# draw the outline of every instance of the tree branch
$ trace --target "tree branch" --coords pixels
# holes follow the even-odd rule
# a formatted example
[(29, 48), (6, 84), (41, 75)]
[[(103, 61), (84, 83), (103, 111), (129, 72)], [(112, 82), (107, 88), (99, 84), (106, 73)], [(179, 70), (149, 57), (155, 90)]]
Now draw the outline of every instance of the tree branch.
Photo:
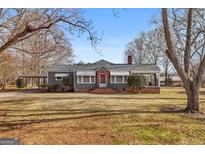
[(205, 56), (203, 56), (201, 63), (200, 62), (198, 69), (196, 77), (195, 75), (196, 86), (199, 88), (203, 79), (205, 71)]
[(188, 78), (189, 77), (190, 71), (190, 49), (191, 37), (192, 21), (192, 8), (188, 9), (187, 24), (186, 40), (184, 52), (184, 69), (187, 74)]
[(174, 50), (171, 38), (170, 30), (169, 28), (169, 24), (167, 10), (168, 9), (164, 8), (163, 7), (162, 12), (163, 26), (164, 30), (165, 38), (168, 49), (166, 50), (166, 54), (172, 63), (181, 79), (182, 79), (183, 84), (186, 86), (187, 82), (187, 78), (177, 58), (176, 53)]

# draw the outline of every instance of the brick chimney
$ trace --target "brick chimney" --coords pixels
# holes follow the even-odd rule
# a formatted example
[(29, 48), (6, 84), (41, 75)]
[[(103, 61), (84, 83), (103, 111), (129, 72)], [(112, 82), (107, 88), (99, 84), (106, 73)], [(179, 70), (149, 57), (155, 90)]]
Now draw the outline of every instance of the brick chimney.
[(130, 64), (131, 66), (132, 62), (132, 55), (130, 53), (128, 56), (128, 64)]

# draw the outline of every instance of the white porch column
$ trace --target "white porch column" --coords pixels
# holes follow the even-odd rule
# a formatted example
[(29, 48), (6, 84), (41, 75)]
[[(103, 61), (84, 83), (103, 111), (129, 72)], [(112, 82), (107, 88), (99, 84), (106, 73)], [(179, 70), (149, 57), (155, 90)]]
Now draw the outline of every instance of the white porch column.
[(158, 87), (160, 87), (160, 71), (158, 74)]
[(73, 87), (75, 93), (75, 83), (76, 71), (73, 71)]

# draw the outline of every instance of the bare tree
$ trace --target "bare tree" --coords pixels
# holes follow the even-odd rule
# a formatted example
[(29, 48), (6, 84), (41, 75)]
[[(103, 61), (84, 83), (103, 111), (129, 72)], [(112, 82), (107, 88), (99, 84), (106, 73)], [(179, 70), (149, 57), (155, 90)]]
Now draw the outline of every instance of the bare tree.
[(159, 58), (162, 57), (163, 53), (163, 52), (165, 49), (165, 43), (163, 37), (162, 38), (163, 34), (162, 31), (159, 29), (154, 29), (154, 30), (146, 32), (141, 33), (139, 37), (134, 39), (134, 41), (130, 42), (125, 50), (125, 55), (129, 54), (128, 53), (132, 54), (133, 58), (135, 63), (142, 64), (144, 63), (153, 64), (157, 65), (159, 62)]
[(139, 37), (140, 38), (135, 38), (133, 41), (129, 42), (124, 52), (126, 59), (127, 57), (128, 56), (126, 55), (131, 54), (133, 58), (133, 62), (137, 64), (141, 64), (145, 63), (146, 59), (146, 54), (144, 49), (145, 47), (145, 41), (144, 36), (145, 38), (145, 33), (141, 33)]
[[(158, 65), (160, 64), (160, 60), (164, 58), (163, 56), (162, 58), (163, 54), (163, 53), (165, 49), (165, 45), (162, 35), (163, 37), (163, 32), (162, 34), (161, 29), (154, 29), (154, 30), (147, 32), (144, 39), (145, 39), (145, 50), (144, 48), (146, 55), (146, 59), (147, 63), (152, 64)], [(155, 73), (154, 76), (155, 86), (157, 83), (157, 77)]]
[[(140, 64), (154, 64), (156, 65), (164, 64), (165, 60), (164, 54), (165, 48), (165, 42), (163, 36), (162, 30), (161, 28), (159, 29), (155, 29), (151, 31), (141, 33), (138, 39), (137, 37), (134, 41), (130, 42), (125, 50), (125, 52), (126, 58), (128, 53), (132, 55), (135, 63)], [(155, 85), (157, 82), (157, 77), (155, 73), (154, 75)], [(168, 69), (169, 65), (166, 65), (168, 67), (164, 70), (166, 71), (166, 77), (168, 73)]]
[(5, 53), (0, 54), (0, 88), (4, 89), (3, 90), (5, 89), (8, 82), (14, 81), (15, 77), (15, 66), (12, 62), (14, 61), (14, 57), (10, 54), (12, 53), (5, 52)]
[(205, 33), (205, 9), (174, 9), (168, 10), (164, 8), (162, 11), (162, 17), (164, 33), (165, 38), (167, 47), (166, 54), (170, 60), (176, 70), (182, 81), (187, 95), (187, 106), (185, 111), (192, 112), (199, 111), (199, 89), (202, 82), (205, 70), (205, 62), (204, 49), (205, 41), (204, 37)]
[(71, 63), (73, 59), (73, 57), (71, 45), (69, 41), (64, 37), (64, 33), (55, 28), (55, 29), (51, 28), (50, 31), (42, 31), (30, 37), (29, 38), (18, 43), (14, 46), (11, 46), (11, 49), (16, 51), (17, 54), (23, 62), (22, 65), (21, 73), (27, 72), (27, 73), (31, 72), (32, 73), (45, 73), (47, 69), (48, 66), (52, 64), (64, 64)]
[(147, 63), (153, 64), (157, 65), (159, 62), (159, 58), (162, 57), (164, 49), (165, 49), (165, 44), (163, 38), (162, 39), (163, 33), (162, 34), (161, 29), (155, 29), (151, 31), (149, 31), (147, 32), (144, 39), (145, 41), (145, 46), (144, 50), (146, 51), (146, 57)]
[(98, 38), (95, 31), (93, 31), (93, 25), (91, 21), (84, 18), (81, 11), (76, 9), (0, 9), (0, 53), (1, 53), (13, 45), (26, 39), (34, 35), (39, 32), (44, 30), (48, 30), (55, 26), (65, 30), (66, 31), (70, 33), (77, 32), (81, 34), (85, 32), (88, 34), (88, 38), (90, 41), (92, 46), (95, 47), (99, 39)]

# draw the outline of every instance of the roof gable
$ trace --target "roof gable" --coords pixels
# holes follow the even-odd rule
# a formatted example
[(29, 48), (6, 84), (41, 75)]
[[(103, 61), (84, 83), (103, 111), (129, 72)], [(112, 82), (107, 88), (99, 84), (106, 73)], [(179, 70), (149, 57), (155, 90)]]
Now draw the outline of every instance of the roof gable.
[(104, 64), (102, 65), (95, 70), (97, 71), (104, 67), (106, 70), (110, 70), (109, 67), (108, 67)]
[(101, 64), (110, 65), (114, 64), (110, 62), (103, 59), (100, 60), (93, 63), (91, 64), (100, 64), (103, 65)]

